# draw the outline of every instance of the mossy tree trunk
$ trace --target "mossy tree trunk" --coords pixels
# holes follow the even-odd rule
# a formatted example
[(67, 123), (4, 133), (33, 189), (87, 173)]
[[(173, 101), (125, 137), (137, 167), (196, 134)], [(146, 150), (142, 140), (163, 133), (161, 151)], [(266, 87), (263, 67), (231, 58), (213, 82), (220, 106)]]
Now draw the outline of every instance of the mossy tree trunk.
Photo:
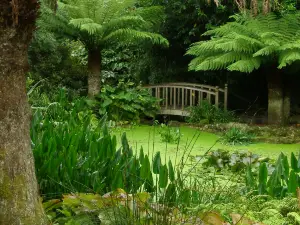
[(88, 68), (89, 72), (88, 77), (88, 96), (92, 98), (100, 92), (101, 84), (101, 52), (98, 50), (89, 50), (88, 55)]
[(38, 5), (37, 0), (1, 0), (0, 3), (0, 224), (7, 225), (14, 225), (25, 224), (23, 225), (47, 224), (47, 222), (38, 193), (38, 187), (35, 172), (33, 154), (32, 155), (30, 136), (30, 108), (27, 100), (26, 89), (26, 78), (25, 73), (28, 67), (27, 56), (27, 49), (34, 29)]
[(270, 74), (267, 76), (268, 84), (268, 123), (271, 124), (276, 124), (281, 125), (286, 123), (287, 122), (290, 115), (290, 94), (289, 90), (285, 88), (286, 86), (283, 80), (283, 76), (281, 71), (277, 69), (274, 73)]

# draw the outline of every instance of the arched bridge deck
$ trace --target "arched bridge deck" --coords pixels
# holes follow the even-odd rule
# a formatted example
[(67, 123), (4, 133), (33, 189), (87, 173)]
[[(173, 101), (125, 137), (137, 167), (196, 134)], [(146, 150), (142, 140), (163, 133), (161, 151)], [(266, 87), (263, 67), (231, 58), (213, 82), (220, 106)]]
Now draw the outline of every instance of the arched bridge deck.
[(159, 114), (167, 115), (171, 115), (188, 116), (189, 114), (188, 107), (193, 106), (200, 104), (205, 100), (217, 107), (223, 106), (225, 110), (227, 109), (228, 95), (228, 88), (226, 83), (225, 88), (220, 88), (217, 86), (204, 85), (200, 84), (186, 83), (167, 83), (163, 84), (160, 84), (144, 86), (149, 90), (150, 95), (163, 100), (160, 103), (160, 110)]

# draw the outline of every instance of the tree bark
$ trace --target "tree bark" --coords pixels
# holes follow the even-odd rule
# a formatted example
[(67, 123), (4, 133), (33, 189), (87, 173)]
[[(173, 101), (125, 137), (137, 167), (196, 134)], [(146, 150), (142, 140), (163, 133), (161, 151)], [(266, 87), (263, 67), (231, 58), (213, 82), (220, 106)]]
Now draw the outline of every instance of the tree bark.
[(88, 96), (92, 98), (100, 92), (101, 84), (101, 52), (98, 50), (89, 50), (88, 55), (88, 68), (89, 72), (88, 77)]
[(268, 84), (268, 123), (271, 124), (284, 124), (286, 121), (286, 119), (289, 115), (289, 98), (284, 98), (284, 87), (282, 75), (280, 71), (276, 70), (274, 73), (267, 76)]
[(38, 192), (38, 187), (35, 174), (33, 154), (31, 149), (30, 132), (30, 108), (28, 104), (26, 92), (26, 78), (25, 73), (28, 67), (27, 56), (27, 48), (33, 32), (38, 8), (38, 4), (36, 0), (1, 0), (0, 3), (0, 224), (7, 225), (26, 225), (47, 224), (47, 220), (42, 207)]

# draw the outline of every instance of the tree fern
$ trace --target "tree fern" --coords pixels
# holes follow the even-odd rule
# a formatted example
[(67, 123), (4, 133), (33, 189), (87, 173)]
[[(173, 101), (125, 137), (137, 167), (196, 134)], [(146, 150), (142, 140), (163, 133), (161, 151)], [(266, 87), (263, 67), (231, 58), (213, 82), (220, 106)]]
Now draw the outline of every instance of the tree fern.
[[(158, 24), (163, 21), (163, 12), (162, 8), (157, 6), (145, 8), (135, 8), (136, 0), (67, 0), (59, 3), (55, 14), (50, 9), (43, 7), (41, 20), (40, 24), (58, 34), (64, 34), (69, 38), (81, 41), (89, 53), (89, 67), (94, 75), (89, 76), (89, 89), (98, 90), (90, 95), (93, 95), (100, 91), (100, 74), (96, 75), (94, 74), (97, 70), (99, 74), (100, 72), (101, 50), (117, 43), (122, 43), (140, 46), (144, 41), (163, 46), (168, 46), (168, 41), (161, 35), (153, 32)], [(93, 88), (90, 87), (95, 84)]]
[(187, 54), (196, 57), (190, 64), (189, 70), (210, 70), (227, 69), (231, 71), (237, 71), (249, 73), (259, 68), (263, 62), (270, 60), (273, 61), (276, 57), (278, 61), (278, 68), (282, 68), (296, 61), (300, 60), (300, 53), (298, 53), (300, 48), (300, 34), (299, 30), (300, 24), (300, 13), (288, 14), (281, 17), (272, 13), (265, 16), (258, 16), (254, 18), (249, 17), (247, 20), (236, 17), (236, 22), (231, 22), (207, 32), (203, 35), (211, 35), (211, 40), (195, 43), (188, 49)]

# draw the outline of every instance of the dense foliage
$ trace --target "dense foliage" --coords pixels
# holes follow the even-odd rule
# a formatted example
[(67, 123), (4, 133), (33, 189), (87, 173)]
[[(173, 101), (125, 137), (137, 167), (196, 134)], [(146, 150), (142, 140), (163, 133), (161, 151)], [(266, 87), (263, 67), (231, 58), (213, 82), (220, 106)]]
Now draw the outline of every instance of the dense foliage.
[[(258, 224), (275, 225), (300, 224), (298, 203), (300, 182), (300, 160), (293, 152), (289, 161), (287, 155), (280, 154), (277, 161), (245, 151), (230, 151), (237, 146), (223, 146), (228, 150), (215, 150), (217, 146), (250, 144), (254, 141), (264, 141), (268, 138), (273, 142), (298, 142), (298, 128), (260, 127), (234, 123), (239, 115), (203, 100), (198, 106), (189, 107), (188, 125), (204, 130), (217, 132), (216, 145), (206, 149), (199, 147), (199, 155), (191, 156), (196, 134), (191, 140), (182, 135), (180, 127), (158, 122), (162, 118), (156, 115), (159, 110), (160, 99), (151, 96), (147, 89), (143, 88), (144, 83), (160, 83), (166, 81), (200, 81), (220, 86), (228, 82), (230, 86), (241, 81), (239, 72), (251, 73), (260, 68), (271, 73), (267, 76), (269, 90), (274, 91), (276, 99), (286, 103), (290, 100), (288, 87), (278, 93), (270, 78), (289, 87), (287, 79), (276, 79), (277, 71), (285, 71), (300, 60), (299, 39), (300, 15), (293, 2), (247, 1), (221, 1), (177, 0), (171, 1), (153, 0), (67, 0), (61, 1), (43, 0), (37, 31), (28, 53), (31, 67), (27, 82), (27, 92), (33, 113), (31, 131), (32, 146), (36, 168), (36, 173), (46, 212), (52, 224), (98, 224), (119, 225), (136, 224), (143, 225), (164, 224), (247, 225)], [(126, 124), (137, 126), (145, 118), (156, 122), (147, 142), (135, 143), (124, 133), (119, 137), (115, 131), (132, 128)], [(85, 98), (88, 88), (98, 88), (89, 99)], [(158, 152), (154, 152), (155, 145), (165, 147)], [(229, 95), (241, 97), (229, 88)], [(233, 15), (238, 9), (244, 13)], [(170, 158), (168, 145), (173, 154)], [(260, 7), (265, 14), (259, 14)], [(284, 107), (279, 112), (286, 113)], [(153, 134), (153, 143), (149, 142)], [(143, 150), (148, 145), (148, 152)]]
[(234, 116), (233, 112), (225, 110), (221, 109), (223, 108), (218, 108), (207, 101), (203, 101), (202, 103), (196, 106), (193, 106), (189, 108), (190, 114), (187, 120), (191, 123), (196, 124), (207, 124), (222, 123), (226, 123), (234, 121)]
[(99, 114), (103, 116), (104, 115), (108, 115), (108, 119), (113, 121), (118, 122), (136, 123), (140, 121), (140, 118), (147, 116), (147, 117), (154, 118), (156, 113), (159, 109), (158, 103), (160, 100), (155, 98), (151, 96), (147, 90), (140, 86), (136, 86), (133, 82), (125, 82), (121, 79), (116, 86), (105, 85), (102, 89), (100, 94), (96, 96), (96, 100), (95, 107), (99, 108)]
[(129, 147), (125, 133), (122, 137), (122, 147), (117, 147), (116, 137), (110, 134), (106, 126), (106, 117), (99, 120), (89, 111), (84, 108), (85, 101), (82, 98), (70, 104), (63, 101), (57, 101), (44, 108), (37, 110), (34, 115), (31, 132), (33, 149), (37, 170), (37, 176), (41, 190), (43, 194), (54, 192), (60, 193), (69, 192), (73, 190), (85, 192), (91, 190), (102, 193), (119, 188), (135, 192), (144, 184), (146, 191), (153, 186), (147, 187), (148, 183), (153, 184), (151, 172), (148, 170), (150, 165), (149, 157), (143, 153), (142, 148), (139, 156), (133, 155), (133, 149)]
[(265, 16), (259, 16), (255, 18), (244, 18), (240, 16), (235, 16), (235, 21), (227, 23), (224, 25), (206, 32), (205, 35), (212, 36), (212, 40), (195, 43), (186, 53), (197, 57), (190, 62), (190, 70), (206, 70), (227, 69), (231, 71), (237, 71), (249, 73), (258, 68), (264, 63), (268, 62), (272, 64), (276, 63), (280, 69), (291, 64), (299, 59), (297, 52), (297, 44), (299, 40), (298, 29), (300, 22), (300, 18), (298, 13), (291, 13), (280, 16), (273, 14), (269, 14)]

